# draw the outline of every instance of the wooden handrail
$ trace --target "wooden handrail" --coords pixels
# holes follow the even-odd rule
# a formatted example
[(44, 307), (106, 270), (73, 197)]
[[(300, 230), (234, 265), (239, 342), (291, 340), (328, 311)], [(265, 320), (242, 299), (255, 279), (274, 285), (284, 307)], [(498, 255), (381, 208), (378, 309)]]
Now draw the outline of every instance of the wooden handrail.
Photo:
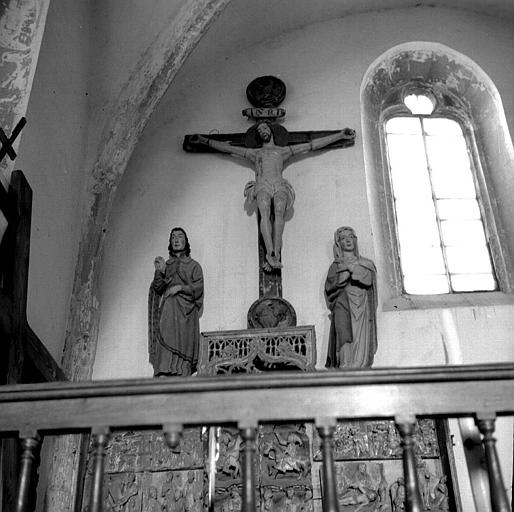
[(336, 491), (332, 453), (332, 435), (337, 419), (394, 418), (402, 438), (405, 485), (405, 503), (407, 512), (421, 512), (422, 506), (415, 467), (413, 435), (416, 416), (440, 416), (449, 417), (474, 416), (483, 435), (490, 481), (492, 512), (508, 512), (508, 504), (494, 444), (494, 417), (514, 413), (514, 364), (315, 372), (287, 372), (223, 376), (90, 382), (72, 383), (68, 382), (4, 386), (0, 388), (0, 435), (11, 435), (17, 431), (25, 448), (16, 512), (26, 512), (33, 447), (39, 434), (71, 432), (81, 430), (92, 432), (95, 448), (93, 484), (91, 489), (90, 510), (97, 512), (102, 510), (103, 461), (109, 430), (119, 428), (162, 427), (169, 445), (176, 445), (177, 435), (182, 425), (210, 425), (236, 423), (245, 442), (243, 466), (243, 512), (256, 511), (254, 466), (256, 427), (261, 422), (294, 421), (314, 421), (323, 441), (323, 480), (326, 493), (323, 506), (325, 512), (338, 512), (339, 508)]
[(392, 418), (403, 415), (459, 417), (472, 415), (478, 411), (487, 411), (500, 415), (512, 414), (514, 410), (514, 364), (362, 370), (301, 373), (287, 372), (252, 375), (239, 375), (208, 378), (201, 377), (52, 383), (4, 386), (0, 390), (0, 432), (16, 432), (21, 426), (38, 430), (88, 430), (92, 427), (107, 425), (114, 428), (133, 426), (155, 426), (170, 423), (193, 424), (221, 424), (231, 422), (250, 421), (311, 420), (318, 417), (351, 418)]

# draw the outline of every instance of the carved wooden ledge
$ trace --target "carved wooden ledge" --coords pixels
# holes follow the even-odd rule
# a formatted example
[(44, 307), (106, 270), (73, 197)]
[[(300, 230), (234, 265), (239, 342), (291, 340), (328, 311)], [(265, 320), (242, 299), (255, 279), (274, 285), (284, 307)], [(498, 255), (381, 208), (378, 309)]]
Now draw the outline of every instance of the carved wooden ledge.
[(240, 373), (257, 373), (263, 371), (279, 369), (291, 369), (305, 371), (314, 371), (316, 362), (315, 335), (314, 326), (303, 326), (269, 329), (234, 330), (230, 331), (204, 332), (201, 337), (198, 370), (198, 375), (210, 375)]

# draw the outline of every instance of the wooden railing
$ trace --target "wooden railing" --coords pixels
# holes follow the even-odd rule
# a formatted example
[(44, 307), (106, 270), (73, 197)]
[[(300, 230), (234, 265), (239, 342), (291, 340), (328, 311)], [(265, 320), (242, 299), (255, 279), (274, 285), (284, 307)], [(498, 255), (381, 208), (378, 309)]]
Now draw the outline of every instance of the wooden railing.
[(237, 424), (245, 443), (243, 467), (243, 511), (253, 512), (256, 506), (253, 481), (256, 434), (259, 422), (298, 421), (314, 421), (322, 441), (323, 464), (324, 512), (337, 512), (338, 506), (332, 450), (334, 428), (338, 419), (395, 419), (403, 442), (403, 464), (406, 493), (406, 511), (420, 512), (422, 507), (416, 473), (412, 434), (416, 417), (474, 417), (482, 436), (491, 492), (491, 505), (494, 512), (506, 512), (510, 509), (502, 480), (494, 438), (495, 419), (497, 415), (511, 415), (514, 411), (514, 364), (494, 365), (340, 371), (308, 373), (275, 373), (207, 378), (201, 377), (3, 386), (0, 390), (0, 433), (20, 436), (23, 449), (16, 512), (27, 511), (27, 496), (34, 450), (44, 434), (91, 431), (95, 448), (93, 481), (89, 512), (100, 512), (102, 505), (103, 458), (110, 431), (137, 427), (152, 427), (162, 429), (170, 445), (177, 444), (182, 426)]

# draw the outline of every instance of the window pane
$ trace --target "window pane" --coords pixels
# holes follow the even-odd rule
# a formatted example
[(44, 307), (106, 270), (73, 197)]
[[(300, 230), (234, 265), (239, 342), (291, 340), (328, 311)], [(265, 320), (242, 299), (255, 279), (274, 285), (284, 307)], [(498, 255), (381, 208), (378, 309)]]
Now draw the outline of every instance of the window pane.
[(427, 150), (429, 157), (430, 164), (432, 169), (448, 170), (458, 170), (469, 169), (470, 166), (466, 143), (462, 136), (455, 137), (435, 136), (426, 136)]
[(400, 253), (401, 261), (401, 266), (404, 274), (408, 275), (439, 274), (445, 274), (445, 269), (442, 251), (441, 247), (408, 246), (406, 247), (401, 247)]
[(440, 137), (426, 137), (427, 149), (435, 196), (441, 198), (451, 197), (460, 198), (472, 198), (476, 196), (476, 191), (470, 167), (470, 163), (464, 139), (459, 137), (444, 139)]
[(423, 124), (424, 130), (427, 135), (452, 136), (462, 136), (463, 134), (462, 129), (459, 123), (453, 119), (443, 118), (423, 118)]
[(411, 198), (403, 200), (398, 198), (395, 202), (399, 240), (401, 247), (414, 246), (440, 246), (440, 242), (434, 205), (432, 201), (422, 200), (416, 201)]
[(441, 229), (444, 245), (449, 246), (475, 246), (486, 245), (486, 240), (481, 220), (458, 221), (446, 220), (441, 222)]
[(406, 293), (419, 295), (430, 294), (445, 294), (450, 292), (446, 276), (444, 275), (404, 275), (404, 286)]
[(386, 136), (399, 246), (399, 253), (405, 292), (412, 294), (443, 294), (455, 291), (470, 291), (493, 290), (497, 287), (477, 196), (472, 163), (462, 128), (458, 122), (450, 119), (421, 117), (397, 117), (386, 122)]
[(476, 190), (470, 172), (446, 171), (440, 172), (435, 170), (432, 174), (432, 180), (435, 198), (476, 198)]
[(437, 206), (439, 218), (443, 220), (445, 219), (462, 220), (480, 219), (481, 217), (480, 210), (476, 199), (441, 199), (437, 201)]
[(450, 273), (462, 274), (477, 273), (475, 274), (488, 273), (492, 273), (492, 269), (489, 251), (485, 245), (479, 245), (481, 246), (465, 247), (446, 247), (446, 255), (448, 267)]
[(388, 135), (387, 139), (389, 160), (394, 197), (401, 197), (424, 196), (430, 199), (431, 195), (430, 184), (425, 155), (423, 140), (421, 136), (403, 135)]
[(461, 292), (470, 291), (492, 291), (497, 289), (495, 280), (492, 274), (460, 274), (456, 275), (451, 275), (450, 277), (453, 290)]
[(422, 135), (420, 120), (415, 117), (394, 117), (386, 122), (385, 125), (386, 132), (389, 134), (403, 134)]

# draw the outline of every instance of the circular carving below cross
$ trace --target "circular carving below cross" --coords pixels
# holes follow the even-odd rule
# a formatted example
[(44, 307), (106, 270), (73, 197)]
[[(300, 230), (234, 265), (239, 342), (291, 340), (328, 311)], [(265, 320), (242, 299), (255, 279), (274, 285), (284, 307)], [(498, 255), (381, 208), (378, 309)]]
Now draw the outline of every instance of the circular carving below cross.
[(247, 317), (248, 329), (263, 328), (279, 328), (296, 326), (296, 314), (294, 308), (289, 302), (282, 298), (276, 297), (269, 298), (263, 297), (254, 302), (249, 309)]
[(286, 85), (278, 78), (270, 75), (255, 78), (247, 87), (246, 92), (247, 97), (250, 103), (255, 107), (273, 108), (278, 106), (284, 100), (286, 93)]

